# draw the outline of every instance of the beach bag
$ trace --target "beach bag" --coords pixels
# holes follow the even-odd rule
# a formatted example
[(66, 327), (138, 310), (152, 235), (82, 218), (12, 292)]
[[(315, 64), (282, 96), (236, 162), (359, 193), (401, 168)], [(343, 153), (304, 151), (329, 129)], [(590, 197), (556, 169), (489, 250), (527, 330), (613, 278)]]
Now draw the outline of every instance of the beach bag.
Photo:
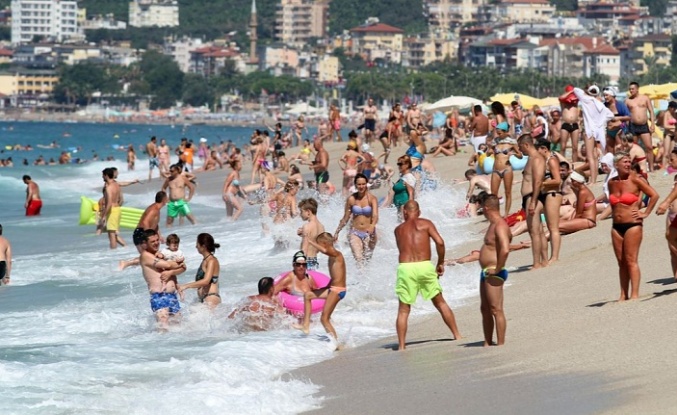
[(544, 132), (544, 126), (541, 124), (540, 124), (535, 127), (532, 130), (530, 134), (534, 138), (540, 137)]

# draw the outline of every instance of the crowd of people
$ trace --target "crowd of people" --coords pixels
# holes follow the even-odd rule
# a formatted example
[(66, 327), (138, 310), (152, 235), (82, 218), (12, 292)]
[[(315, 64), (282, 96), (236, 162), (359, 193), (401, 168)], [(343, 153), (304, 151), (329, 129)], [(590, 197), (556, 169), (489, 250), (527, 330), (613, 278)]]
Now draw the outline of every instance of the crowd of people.
[[(276, 282), (264, 277), (258, 283), (258, 293), (236, 306), (230, 317), (247, 315), (252, 329), (268, 329), (270, 318), (285, 311), (275, 297), (282, 291), (303, 299), (304, 307), (296, 327), (308, 333), (312, 300), (326, 299), (320, 322), (332, 337), (338, 338), (330, 318), (336, 306), (346, 295), (346, 261), (335, 245), (344, 228), (350, 250), (359, 268), (371, 261), (378, 243), (379, 210), (390, 206), (397, 210), (400, 223), (394, 231), (399, 253), (396, 288), (399, 305), (396, 325), (399, 349), (405, 350), (408, 314), (419, 293), (434, 304), (455, 339), (461, 338), (452, 310), (445, 301), (439, 281), (447, 265), (478, 261), (480, 266), (480, 297), (485, 346), (505, 343), (506, 321), (503, 309), (503, 285), (508, 278), (508, 253), (516, 249), (531, 248), (534, 270), (558, 261), (563, 235), (594, 228), (601, 219), (612, 218), (611, 240), (619, 267), (620, 301), (638, 298), (640, 275), (638, 255), (642, 237), (642, 224), (658, 203), (659, 196), (649, 183), (649, 173), (659, 168), (677, 168), (677, 152), (674, 141), (677, 103), (671, 102), (666, 112), (655, 116), (651, 101), (638, 93), (638, 85), (632, 82), (626, 102), (617, 101), (618, 90), (589, 85), (584, 88), (569, 87), (560, 97), (561, 106), (546, 113), (537, 106), (527, 111), (517, 99), (508, 109), (500, 102), (491, 103), (489, 117), (476, 105), (467, 119), (452, 110), (441, 132), (430, 130), (426, 116), (413, 104), (405, 112), (398, 103), (382, 123), (372, 99), (363, 107), (364, 122), (349, 133), (345, 151), (337, 161), (342, 172), (340, 193), (329, 179), (330, 154), (323, 148), (326, 141), (341, 141), (340, 117), (322, 124), (312, 141), (303, 138), (309, 132), (301, 116), (285, 134), (280, 123), (271, 128), (254, 131), (248, 144), (240, 148), (229, 142), (210, 146), (205, 138), (197, 145), (184, 138), (174, 151), (179, 161), (171, 165), (171, 149), (164, 139), (151, 138), (143, 150), (148, 156), (150, 183), (156, 168), (163, 183), (152, 204), (144, 211), (133, 237), (140, 257), (121, 262), (121, 268), (140, 264), (150, 293), (151, 308), (163, 329), (180, 310), (180, 297), (186, 289), (196, 288), (199, 301), (212, 308), (220, 305), (219, 283), (220, 265), (215, 255), (218, 245), (209, 233), (199, 233), (195, 246), (203, 259), (193, 282), (181, 285), (176, 277), (187, 270), (183, 255), (176, 254), (179, 239), (175, 233), (164, 239), (160, 233), (160, 211), (167, 205), (166, 227), (171, 227), (177, 217), (197, 223), (188, 204), (195, 193), (195, 173), (230, 166), (222, 191), (227, 216), (236, 221), (248, 205), (258, 205), (263, 225), (285, 223), (298, 216), (305, 222), (296, 232), (301, 239), (298, 252), (292, 257), (292, 270)], [(437, 176), (430, 157), (456, 155), (467, 139), (472, 149), (471, 169), (466, 172), (468, 206), (463, 215), (484, 215), (489, 224), (482, 247), (454, 261), (445, 261), (445, 241), (431, 221), (421, 218), (420, 194), (437, 188)], [(123, 200), (115, 169), (105, 169), (101, 220), (112, 249), (122, 242), (119, 236), (119, 209)], [(671, 254), (673, 272), (677, 280), (677, 210), (672, 204), (677, 198), (677, 186), (658, 208), (657, 214), (670, 213), (670, 221), (666, 234)], [(334, 194), (345, 199), (344, 212), (333, 234), (316, 217), (327, 196)], [(318, 269), (318, 253), (328, 256), (330, 281), (321, 286), (307, 273)], [(406, 149), (396, 162), (399, 178), (386, 162), (393, 149), (401, 145)], [(599, 174), (604, 174), (603, 191), (597, 198), (587, 184), (594, 185)], [(297, 192), (304, 188), (315, 189), (315, 196), (296, 201)], [(520, 184), (519, 209), (512, 208), (513, 185)], [(528, 232), (530, 242), (512, 246), (512, 237)], [(664, 143), (654, 143), (652, 136), (658, 126), (664, 129)], [(252, 163), (249, 183), (239, 175), (245, 163)], [(136, 160), (133, 147), (128, 151), (128, 167), (133, 170)], [(388, 195), (380, 201), (372, 191), (383, 186)], [(305, 181), (301, 169), (306, 166), (315, 180)], [(437, 250), (437, 265), (432, 264), (431, 240)], [(378, 155), (370, 150), (378, 143), (384, 150)], [(158, 245), (166, 240), (169, 251), (161, 252)], [(516, 180), (516, 171), (522, 170), (521, 180)], [(288, 158), (295, 146), (300, 151)]]

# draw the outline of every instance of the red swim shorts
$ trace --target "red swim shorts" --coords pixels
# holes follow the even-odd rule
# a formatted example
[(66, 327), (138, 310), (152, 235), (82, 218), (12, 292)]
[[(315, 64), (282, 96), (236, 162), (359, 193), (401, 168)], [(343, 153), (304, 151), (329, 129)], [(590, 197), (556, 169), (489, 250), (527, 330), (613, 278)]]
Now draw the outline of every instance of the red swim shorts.
[(42, 205), (42, 201), (40, 200), (31, 200), (28, 205), (26, 209), (26, 216), (35, 216), (40, 214), (41, 209)]

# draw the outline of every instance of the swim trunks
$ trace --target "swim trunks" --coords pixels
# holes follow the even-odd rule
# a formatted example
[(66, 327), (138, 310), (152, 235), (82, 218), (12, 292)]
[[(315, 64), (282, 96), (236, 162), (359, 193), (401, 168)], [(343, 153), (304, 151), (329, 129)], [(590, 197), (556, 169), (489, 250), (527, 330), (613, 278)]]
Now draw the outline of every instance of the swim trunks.
[(144, 241), (145, 233), (143, 228), (136, 228), (133, 232), (133, 242), (135, 246), (137, 246), (141, 245)]
[(26, 216), (35, 216), (40, 214), (41, 209), (42, 205), (42, 201), (33, 199), (29, 202), (27, 207), (26, 210)]
[(373, 132), (375, 131), (376, 124), (376, 120), (372, 119), (365, 119), (364, 122), (364, 128)]
[(178, 199), (180, 200), (172, 201), (168, 202), (167, 207), (167, 215), (172, 218), (179, 216), (177, 215), (185, 216), (189, 215), (191, 212), (187, 202), (183, 199)]
[(322, 171), (324, 172), (316, 173), (315, 177), (316, 181), (317, 184), (326, 183), (329, 181), (329, 173), (326, 171)]
[(150, 303), (152, 311), (156, 312), (162, 309), (169, 309), (170, 314), (175, 314), (179, 312), (181, 308), (179, 302), (178, 298), (176, 293), (155, 292), (150, 294)]
[(498, 274), (494, 275), (488, 275), (487, 271), (494, 268), (484, 268), (480, 273), (480, 282), (484, 282), (487, 278), (496, 278), (502, 281), (502, 282), (506, 282), (508, 278), (508, 271), (504, 268), (500, 270)]
[(400, 301), (406, 304), (414, 304), (419, 291), (425, 300), (430, 300), (442, 292), (442, 288), (439, 282), (439, 278), (434, 265), (429, 261), (421, 261), (423, 262), (405, 263), (399, 263), (397, 271), (397, 279), (395, 291)]
[(120, 229), (121, 209), (119, 206), (111, 207), (110, 213), (106, 219), (106, 231), (117, 231)]
[(343, 300), (345, 297), (347, 289), (344, 287), (331, 286), (328, 292), (334, 292), (338, 294), (339, 300)]
[(580, 128), (578, 123), (568, 123), (564, 122), (561, 126), (561, 129), (566, 131), (570, 133), (572, 133)]
[(159, 162), (157, 158), (155, 157), (151, 157), (148, 159), (149, 163), (149, 169), (152, 170), (156, 167), (159, 167)]
[[(6, 275), (7, 265), (7, 264), (5, 260), (1, 260), (3, 261), (0, 261), (0, 279), (1, 281)], [(0, 280), (0, 284), (1, 284), (1, 282)]]
[(317, 270), (319, 267), (319, 263), (317, 259), (317, 257), (307, 257), (306, 260), (307, 266), (307, 270)]
[(650, 131), (648, 124), (640, 124), (630, 123), (630, 131), (634, 136), (645, 134), (651, 134)]

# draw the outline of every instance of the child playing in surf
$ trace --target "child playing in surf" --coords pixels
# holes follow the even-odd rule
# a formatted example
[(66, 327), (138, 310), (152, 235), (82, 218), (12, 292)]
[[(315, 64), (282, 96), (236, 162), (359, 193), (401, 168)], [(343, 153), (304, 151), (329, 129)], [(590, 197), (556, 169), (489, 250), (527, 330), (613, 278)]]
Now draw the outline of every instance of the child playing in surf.
[[(156, 254), (156, 258), (175, 262), (178, 264), (184, 263), (185, 259), (183, 252), (179, 249), (180, 239), (177, 234), (169, 234), (166, 239), (166, 248)], [(167, 281), (163, 281), (162, 288), (164, 292), (174, 292), (178, 291), (178, 283), (175, 276)], [(180, 298), (183, 300), (183, 292), (179, 291)]]
[(302, 326), (294, 326), (308, 335), (309, 331), (311, 308), (311, 301), (314, 299), (326, 299), (321, 316), (321, 322), (327, 332), (337, 340), (337, 336), (335, 330), (330, 321), (331, 315), (339, 301), (345, 297), (346, 293), (346, 267), (344, 258), (341, 252), (334, 248), (334, 237), (329, 232), (324, 232), (317, 236), (316, 240), (309, 239), (308, 242), (318, 250), (329, 257), (328, 265), (331, 279), (329, 283), (323, 288), (307, 292), (304, 296), (304, 316)]

